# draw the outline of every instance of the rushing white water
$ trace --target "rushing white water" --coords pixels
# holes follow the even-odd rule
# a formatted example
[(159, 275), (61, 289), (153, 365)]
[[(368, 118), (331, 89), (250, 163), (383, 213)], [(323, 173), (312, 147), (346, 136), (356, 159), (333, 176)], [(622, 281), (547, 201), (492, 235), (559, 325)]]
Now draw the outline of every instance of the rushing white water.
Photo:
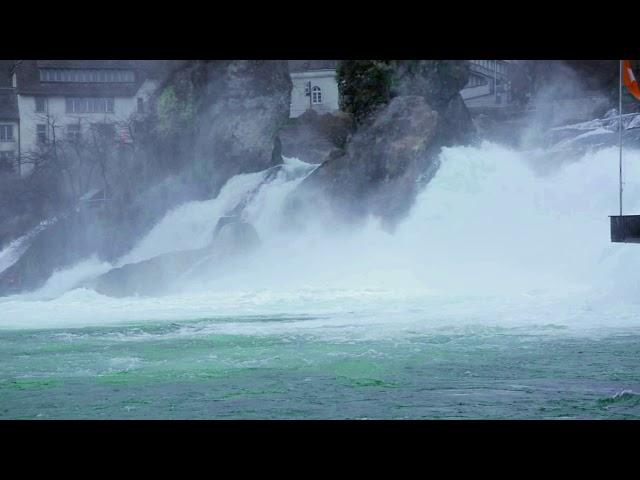
[(218, 218), (226, 214), (231, 209), (252, 189), (258, 186), (264, 177), (265, 171), (232, 177), (223, 188), (217, 198), (205, 201), (189, 202), (178, 207), (169, 212), (133, 250), (118, 261), (118, 265), (137, 262), (149, 259), (155, 256), (174, 251), (185, 250), (205, 247), (210, 241)]
[[(351, 229), (339, 228), (314, 211), (306, 212), (308, 220), (303, 231), (286, 228), (288, 221), (283, 208), (286, 197), (314, 167), (291, 159), (274, 180), (263, 184), (244, 210), (244, 217), (255, 226), (263, 245), (231, 268), (184, 284), (182, 290), (166, 297), (111, 299), (81, 288), (61, 293), (79, 283), (76, 279), (103, 272), (108, 266), (91, 259), (69, 272), (58, 272), (37, 295), (8, 297), (0, 300), (0, 328), (27, 328), (94, 325), (151, 320), (174, 321), (198, 319), (272, 315), (291, 320), (256, 323), (225, 321), (212, 327), (228, 333), (270, 333), (292, 331), (341, 336), (356, 328), (360, 335), (390, 335), (394, 332), (442, 326), (479, 324), (504, 325), (559, 324), (578, 329), (605, 326), (639, 326), (636, 301), (640, 296), (640, 246), (610, 243), (608, 215), (617, 213), (617, 149), (611, 148), (585, 154), (580, 161), (563, 165), (544, 177), (537, 175), (527, 154), (489, 143), (477, 147), (456, 147), (443, 150), (440, 170), (417, 199), (412, 211), (393, 234), (384, 231), (375, 220)], [(167, 215), (119, 264), (146, 259), (164, 252), (203, 247), (209, 240), (218, 218), (266, 178), (264, 172), (234, 177), (215, 200), (185, 204)], [(625, 151), (625, 209), (632, 214), (640, 209), (640, 151)], [(296, 320), (299, 315), (314, 316), (314, 320)]]
[(267, 230), (263, 226), (277, 215), (285, 196), (308, 174), (317, 166), (294, 159), (285, 158), (284, 166), (274, 180), (262, 184), (271, 170), (235, 176), (226, 183), (218, 196), (214, 199), (203, 201), (188, 202), (170, 211), (139, 243), (132, 251), (117, 261), (118, 265), (142, 261), (168, 252), (201, 248), (205, 247), (211, 240), (217, 220), (239, 204), (246, 196), (259, 187), (257, 195), (248, 210), (253, 213), (250, 218), (259, 230)]
[(57, 218), (51, 218), (43, 221), (38, 225), (26, 234), (10, 242), (5, 248), (0, 251), (0, 273), (8, 268), (18, 261), (20, 257), (27, 249), (36, 235), (44, 229), (56, 222)]
[(42, 300), (53, 299), (75, 288), (83, 282), (105, 273), (114, 267), (108, 262), (101, 261), (95, 256), (91, 257), (76, 264), (69, 268), (59, 270), (54, 272), (44, 285), (35, 291), (23, 295), (24, 298)]

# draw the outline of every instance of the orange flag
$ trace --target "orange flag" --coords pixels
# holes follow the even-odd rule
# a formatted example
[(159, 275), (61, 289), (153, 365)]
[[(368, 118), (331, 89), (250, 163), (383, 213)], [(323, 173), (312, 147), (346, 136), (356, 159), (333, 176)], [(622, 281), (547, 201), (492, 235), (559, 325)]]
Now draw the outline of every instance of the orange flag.
[(633, 95), (636, 99), (640, 100), (640, 89), (637, 81), (631, 68), (629, 60), (623, 60), (623, 83), (627, 88), (631, 95)]

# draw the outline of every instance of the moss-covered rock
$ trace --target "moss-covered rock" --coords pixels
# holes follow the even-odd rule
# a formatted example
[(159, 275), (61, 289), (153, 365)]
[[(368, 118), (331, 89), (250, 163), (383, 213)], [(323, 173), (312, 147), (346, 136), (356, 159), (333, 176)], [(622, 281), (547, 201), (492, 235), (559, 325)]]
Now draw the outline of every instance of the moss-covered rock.
[(372, 215), (381, 219), (390, 228), (408, 212), (419, 188), (431, 179), (438, 166), (438, 154), (442, 146), (471, 143), (475, 138), (475, 127), (459, 92), (469, 79), (469, 65), (467, 61), (449, 60), (355, 60), (341, 62), (338, 69), (338, 79), (342, 108), (353, 117), (356, 127), (343, 148), (332, 151), (323, 164), (307, 178), (291, 196), (289, 206), (292, 216), (318, 205), (329, 205), (329, 211), (341, 216), (345, 214), (350, 219)]
[(468, 82), (470, 71), (469, 61), (457, 60), (402, 60), (393, 62), (392, 87), (392, 96), (407, 95), (416, 95), (423, 96), (429, 105), (438, 111), (446, 108), (450, 102)]
[(228, 179), (237, 174), (259, 171), (283, 162), (279, 150), (278, 132), (288, 120), (292, 85), (286, 61), (245, 60), (241, 61), (205, 62), (207, 82), (201, 100), (201, 106), (198, 117), (198, 132), (195, 143), (195, 157), (193, 166), (197, 181), (205, 181), (214, 195)]
[(294, 157), (309, 163), (322, 163), (333, 150), (345, 148), (349, 135), (353, 133), (352, 117), (342, 112), (319, 114), (314, 110), (308, 110), (298, 117), (293, 119), (280, 131), (279, 136), (282, 141), (282, 155), (289, 157)]
[(312, 209), (326, 201), (334, 212), (351, 220), (372, 214), (391, 226), (407, 212), (419, 187), (436, 171), (437, 160), (433, 153), (435, 136), (438, 130), (439, 116), (421, 96), (400, 96), (391, 100), (389, 104), (380, 108), (374, 120), (365, 128), (360, 128), (351, 138), (344, 153), (337, 150), (299, 186), (291, 200), (292, 215), (307, 207)]
[(380, 107), (388, 104), (392, 98), (402, 95), (415, 95), (424, 97), (431, 107), (439, 110), (446, 107), (451, 100), (464, 86), (468, 81), (470, 72), (469, 62), (460, 60), (344, 60), (339, 63), (337, 70), (337, 78), (340, 97), (340, 106), (343, 111), (352, 115), (357, 124), (361, 124), (371, 117)]
[(338, 65), (336, 74), (339, 92), (341, 110), (351, 115), (357, 123), (361, 123), (380, 107), (388, 103), (391, 98), (391, 93), (393, 66), (390, 60), (341, 60)]

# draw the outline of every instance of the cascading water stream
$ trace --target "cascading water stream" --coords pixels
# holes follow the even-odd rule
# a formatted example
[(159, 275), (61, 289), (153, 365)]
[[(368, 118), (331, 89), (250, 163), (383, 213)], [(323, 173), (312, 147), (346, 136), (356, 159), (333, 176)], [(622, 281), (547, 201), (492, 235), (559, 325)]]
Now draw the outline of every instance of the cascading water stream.
[[(65, 290), (112, 267), (92, 259), (52, 276), (40, 292), (1, 299), (0, 328), (101, 324), (149, 320), (179, 320), (230, 315), (283, 314), (313, 314), (333, 316), (331, 322), (343, 322), (347, 312), (362, 312), (369, 324), (401, 325), (403, 321), (423, 321), (427, 311), (431, 322), (525, 323), (551, 316), (554, 322), (578, 325), (573, 308), (606, 309), (588, 316), (594, 325), (635, 323), (632, 308), (640, 290), (636, 279), (639, 266), (637, 246), (609, 243), (608, 216), (616, 211), (616, 153), (614, 147), (593, 152), (544, 176), (537, 175), (527, 154), (486, 142), (480, 146), (447, 148), (441, 154), (442, 165), (434, 178), (419, 195), (409, 215), (391, 235), (372, 219), (359, 226), (345, 228), (326, 224), (312, 211), (306, 212), (307, 221), (302, 232), (288, 227), (283, 207), (287, 196), (315, 167), (290, 158), (280, 173), (256, 191), (266, 172), (237, 176), (230, 180), (215, 200), (187, 203), (168, 213), (144, 239), (116, 264), (141, 261), (166, 252), (198, 248), (207, 244), (218, 218), (232, 208), (251, 190), (255, 193), (244, 209), (243, 218), (255, 227), (263, 244), (257, 251), (239, 260), (232, 269), (212, 272), (209, 278), (186, 279), (177, 292), (163, 297), (111, 299), (85, 289)], [(626, 153), (628, 179), (639, 178), (627, 187), (625, 200), (630, 212), (640, 208), (640, 154), (630, 150)], [(518, 303), (529, 305), (518, 310)]]
[[(640, 411), (638, 280), (640, 245), (610, 243), (608, 215), (617, 212), (617, 148), (605, 148), (557, 165), (537, 152), (517, 151), (487, 142), (479, 146), (443, 149), (439, 171), (418, 196), (409, 214), (391, 234), (372, 218), (356, 226), (336, 222), (317, 204), (298, 214), (294, 226), (285, 206), (290, 194), (315, 167), (289, 158), (281, 169), (231, 178), (215, 200), (187, 203), (168, 213), (118, 264), (140, 261), (168, 252), (202, 248), (210, 239), (219, 217), (244, 205), (241, 218), (254, 226), (262, 243), (257, 249), (194, 275), (183, 274), (167, 295), (152, 297), (109, 298), (79, 285), (115, 267), (93, 257), (56, 273), (36, 292), (0, 298), (0, 418), (638, 418)], [(640, 152), (627, 149), (625, 203), (630, 213), (640, 213)]]
[(52, 218), (43, 221), (29, 232), (9, 243), (4, 249), (0, 250), (0, 273), (8, 268), (18, 261), (20, 257), (28, 248), (31, 242), (35, 237), (40, 232), (57, 221), (57, 218)]

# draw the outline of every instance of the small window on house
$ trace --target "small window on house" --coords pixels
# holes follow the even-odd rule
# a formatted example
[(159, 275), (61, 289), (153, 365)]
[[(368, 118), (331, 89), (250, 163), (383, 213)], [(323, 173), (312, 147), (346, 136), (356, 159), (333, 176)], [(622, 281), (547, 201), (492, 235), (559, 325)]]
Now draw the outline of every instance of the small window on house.
[(81, 139), (81, 131), (80, 124), (75, 123), (77, 124), (71, 124), (67, 125), (67, 131), (66, 129), (67, 136), (67, 140), (71, 141), (72, 142), (79, 142)]
[(0, 151), (0, 172), (10, 172), (14, 171), (14, 164), (15, 156), (14, 151)]
[(45, 97), (37, 96), (35, 98), (35, 111), (37, 112), (44, 113), (46, 108), (46, 101)]
[(42, 144), (46, 144), (47, 142), (47, 131), (46, 124), (40, 124), (36, 125), (37, 143)]
[(75, 113), (83, 113), (87, 111), (86, 106), (86, 99), (82, 98), (77, 98), (73, 99), (73, 110), (71, 110)]
[(0, 125), (0, 141), (9, 142), (14, 141), (13, 134), (13, 125)]
[(315, 85), (312, 89), (312, 103), (315, 104), (321, 104), (322, 102), (322, 92), (320, 87), (316, 86)]
[(15, 157), (15, 153), (12, 149), (11, 151), (0, 151), (0, 160), (3, 161), (13, 162), (13, 161)]
[(99, 138), (106, 140), (115, 140), (115, 125), (107, 123), (97, 123), (92, 125), (92, 127)]
[(114, 98), (99, 98), (93, 97), (89, 98), (69, 97), (65, 99), (66, 105), (66, 113), (114, 113)]
[(138, 98), (137, 101), (137, 105), (138, 113), (144, 113), (144, 101), (142, 98)]

